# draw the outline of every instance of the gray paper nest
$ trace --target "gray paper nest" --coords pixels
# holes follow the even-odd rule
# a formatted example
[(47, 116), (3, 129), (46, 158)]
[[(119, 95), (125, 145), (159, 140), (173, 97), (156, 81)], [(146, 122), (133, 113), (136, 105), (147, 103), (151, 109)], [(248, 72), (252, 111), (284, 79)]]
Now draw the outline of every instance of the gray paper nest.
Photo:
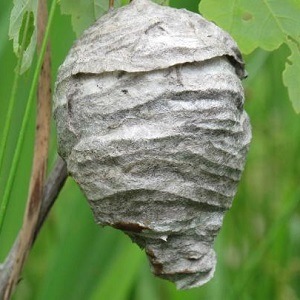
[(216, 263), (215, 253), (212, 248), (215, 237), (220, 229), (225, 212), (230, 208), (243, 169), (251, 135), (249, 120), (243, 108), (244, 96), (240, 79), (244, 77), (244, 64), (236, 44), (228, 34), (199, 15), (187, 11), (160, 6), (146, 0), (134, 0), (130, 5), (110, 12), (100, 19), (77, 40), (59, 71), (54, 102), (54, 114), (57, 125), (60, 155), (66, 160), (69, 172), (78, 183), (88, 199), (97, 223), (112, 226), (122, 230), (147, 253), (153, 274), (175, 282), (178, 288), (184, 289), (202, 285), (212, 278)]

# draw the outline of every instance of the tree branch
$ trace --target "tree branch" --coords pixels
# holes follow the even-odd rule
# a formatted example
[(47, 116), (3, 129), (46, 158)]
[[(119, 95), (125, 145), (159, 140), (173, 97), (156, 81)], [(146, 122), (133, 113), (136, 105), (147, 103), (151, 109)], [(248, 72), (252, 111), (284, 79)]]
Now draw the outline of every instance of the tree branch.
[[(34, 156), (27, 203), (22, 226), (18, 236), (17, 242), (14, 247), (15, 250), (10, 253), (8, 278), (4, 289), (3, 300), (9, 300), (19, 279), (24, 264), (36, 235), (36, 231), (39, 219), (42, 203), (43, 191), (46, 174), (46, 170), (48, 155), (48, 150), (50, 134), (51, 108), (51, 62), (50, 47), (48, 42), (45, 54), (39, 77), (39, 81), (37, 95), (37, 114), (35, 135)], [(38, 51), (41, 51), (48, 20), (47, 0), (40, 0), (38, 3), (37, 40)]]
[[(67, 177), (67, 170), (65, 162), (59, 157), (56, 161), (55, 165), (47, 180), (45, 184), (44, 189), (40, 212), (37, 224), (34, 232), (34, 236), (33, 243), (47, 216), (59, 193), (63, 186)], [(9, 280), (12, 274), (14, 262), (19, 259), (17, 254), (19, 247), (21, 235), (21, 232), (20, 232), (4, 263), (0, 265), (0, 299), (5, 299), (5, 291), (7, 291)]]

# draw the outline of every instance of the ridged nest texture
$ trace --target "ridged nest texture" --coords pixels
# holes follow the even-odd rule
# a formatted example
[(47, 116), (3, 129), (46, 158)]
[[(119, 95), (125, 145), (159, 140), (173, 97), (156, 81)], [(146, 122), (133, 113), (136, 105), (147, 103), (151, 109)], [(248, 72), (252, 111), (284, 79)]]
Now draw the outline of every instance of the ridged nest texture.
[(160, 6), (146, 0), (134, 0), (130, 5), (110, 12), (100, 19), (77, 40), (59, 71), (54, 100), (54, 114), (58, 131), (59, 154), (66, 160), (69, 172), (78, 183), (88, 199), (97, 223), (121, 229), (147, 253), (153, 273), (161, 277), (175, 282), (178, 288), (189, 288), (202, 285), (212, 278), (216, 262), (213, 242), (222, 224), (224, 214), (230, 207), (242, 173), (251, 137), (249, 120), (244, 108), (244, 94), (241, 80), (245, 75), (244, 64), (236, 44), (228, 34), (199, 15), (187, 11)]

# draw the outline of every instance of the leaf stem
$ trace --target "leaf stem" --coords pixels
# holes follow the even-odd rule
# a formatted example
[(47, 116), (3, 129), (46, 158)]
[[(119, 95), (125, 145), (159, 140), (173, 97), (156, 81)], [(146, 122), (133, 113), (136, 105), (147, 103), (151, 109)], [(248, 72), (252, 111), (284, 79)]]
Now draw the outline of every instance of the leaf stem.
[[(59, 156), (56, 160), (55, 165), (52, 170), (48, 177), (43, 190), (44, 190), (43, 198), (38, 223), (35, 232), (35, 239), (37, 235), (38, 235), (39, 231), (44, 223), (49, 212), (51, 208), (58, 196), (66, 180), (67, 176), (67, 171), (66, 164)], [(13, 270), (13, 266), (18, 258), (17, 258), (16, 254), (18, 249), (21, 237), (21, 233), (20, 231), (10, 251), (3, 264), (0, 264), (0, 299), (4, 299), (4, 295), (5, 291)]]
[(12, 117), (13, 109), (15, 104), (16, 94), (18, 87), (20, 75), (20, 72), (22, 64), (24, 52), (25, 45), (28, 33), (29, 27), (30, 14), (28, 12), (27, 15), (25, 23), (24, 33), (21, 44), (19, 57), (17, 63), (13, 84), (9, 101), (9, 105), (7, 114), (3, 131), (3, 138), (1, 139), (0, 148), (0, 170), (2, 169), (2, 165), (4, 156), (4, 152), (5, 152), (8, 135)]
[(34, 97), (41, 67), (43, 63), (44, 56), (46, 51), (47, 43), (52, 23), (57, 2), (57, 0), (53, 0), (49, 13), (49, 17), (46, 29), (37, 63), (32, 81), (24, 115), (21, 127), (18, 141), (16, 147), (7, 183), (5, 189), (3, 199), (1, 203), (0, 212), (0, 236), (2, 229), (3, 225), (12, 188), (18, 164), (20, 157), (21, 151), (23, 144), (25, 135), (25, 131), (29, 120), (29, 116), (33, 102)]

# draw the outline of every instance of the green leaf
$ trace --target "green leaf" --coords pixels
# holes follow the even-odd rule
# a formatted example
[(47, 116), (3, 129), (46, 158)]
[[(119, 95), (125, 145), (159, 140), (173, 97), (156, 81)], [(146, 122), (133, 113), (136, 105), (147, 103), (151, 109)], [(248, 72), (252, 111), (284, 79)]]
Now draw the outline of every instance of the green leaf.
[(200, 11), (205, 17), (214, 21), (221, 27), (228, 31), (237, 41), (242, 52), (246, 54), (250, 53), (258, 47), (271, 51), (277, 49), (282, 43), (287, 42), (288, 36), (299, 39), (300, 17), (300, 1), (296, 0), (243, 0), (238, 0), (234, 1), (230, 0), (202, 0), (199, 6)]
[(283, 76), (284, 83), (288, 90), (289, 96), (297, 113), (300, 113), (300, 86), (299, 82), (300, 68), (300, 53), (299, 49), (300, 41), (300, 1), (298, 0), (236, 0), (235, 1), (229, 0), (202, 0), (198, 7), (200, 11), (206, 18), (215, 22), (221, 27), (230, 33), (234, 38), (244, 54), (249, 54), (259, 47), (268, 51), (272, 51), (278, 48), (283, 44), (287, 44), (291, 51), (291, 55), (288, 59)]
[[(38, 0), (14, 0), (14, 5), (11, 14), (10, 18), (9, 33), (9, 38), (13, 40), (13, 49), (15, 54), (19, 57), (20, 53), (21, 44), (24, 34), (26, 34), (26, 42), (21, 66), (20, 73), (24, 73), (31, 65), (34, 54), (36, 47), (37, 35), (37, 31), (36, 27), (37, 23), (37, 12)], [(26, 19), (28, 16), (29, 13), (29, 30), (26, 32), (24, 31)]]
[[(87, 28), (94, 23), (97, 19), (108, 11), (109, 5), (109, 1), (107, 0), (61, 0), (61, 12), (64, 14), (71, 15), (72, 21), (72, 27), (77, 36), (78, 36)], [(115, 0), (115, 7), (120, 7), (120, 0)]]
[(299, 44), (292, 40), (288, 43), (290, 50), (291, 48), (291, 54), (287, 59), (286, 65), (285, 69), (283, 73), (283, 81), (284, 85), (288, 88), (288, 93), (291, 101), (293, 105), (294, 109), (297, 113), (300, 113), (300, 51)]

